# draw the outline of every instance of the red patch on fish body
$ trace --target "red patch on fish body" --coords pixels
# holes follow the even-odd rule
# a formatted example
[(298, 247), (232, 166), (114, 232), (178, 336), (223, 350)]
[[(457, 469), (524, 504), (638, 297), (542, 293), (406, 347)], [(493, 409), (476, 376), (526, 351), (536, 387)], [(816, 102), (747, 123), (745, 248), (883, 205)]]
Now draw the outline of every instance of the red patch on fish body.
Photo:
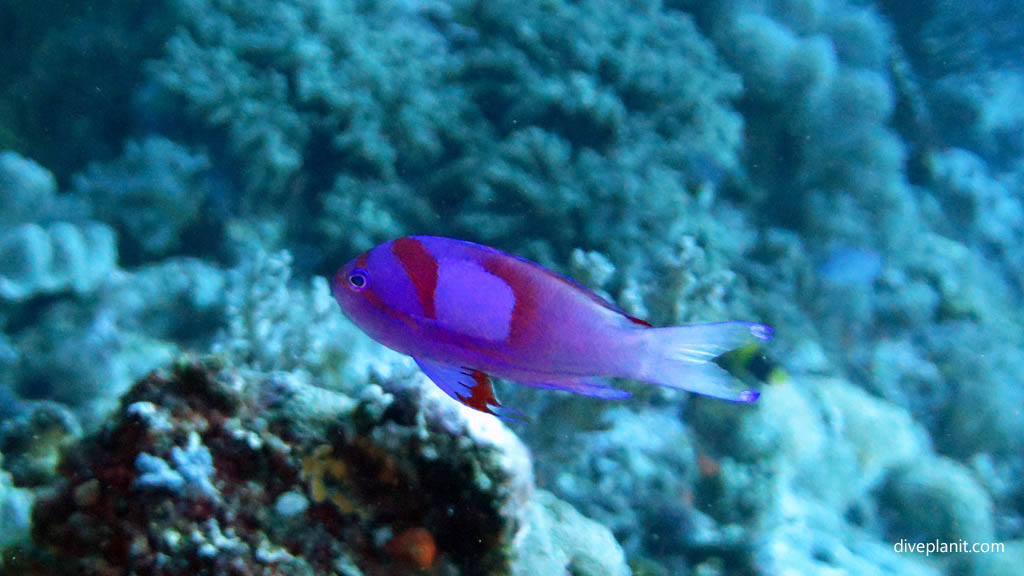
[(578, 297), (582, 297), (603, 309), (610, 311), (625, 318), (632, 323), (648, 328), (653, 327), (650, 323), (627, 313), (595, 292), (572, 279), (558, 274), (540, 265), (515, 256), (495, 251), (497, 255), (492, 255), (484, 260), (483, 264), (486, 270), (504, 280), (512, 289), (516, 298), (516, 305), (512, 314), (512, 325), (509, 342), (519, 341), (530, 333), (530, 324), (540, 320), (540, 304), (543, 299), (542, 289), (550, 281), (554, 281), (551, 285), (560, 285), (568, 289)]
[(529, 340), (536, 330), (536, 324), (539, 319), (539, 314), (537, 302), (539, 296), (536, 284), (530, 276), (533, 270), (515, 258), (504, 256), (496, 256), (484, 259), (483, 266), (485, 270), (504, 281), (512, 290), (515, 300), (510, 319), (509, 333), (506, 342), (511, 345), (517, 345)]
[(631, 322), (648, 328), (653, 327), (650, 323), (644, 320), (630, 315), (592, 290), (570, 278), (555, 273), (541, 266), (535, 266), (548, 277), (556, 280), (569, 287), (578, 293), (584, 295), (592, 302), (603, 308), (624, 316)]
[(394, 240), (391, 250), (401, 264), (411, 280), (416, 292), (424, 317), (436, 319), (435, 302), (434, 298), (438, 279), (438, 263), (436, 259), (423, 245), (419, 240), (409, 237), (405, 237)]

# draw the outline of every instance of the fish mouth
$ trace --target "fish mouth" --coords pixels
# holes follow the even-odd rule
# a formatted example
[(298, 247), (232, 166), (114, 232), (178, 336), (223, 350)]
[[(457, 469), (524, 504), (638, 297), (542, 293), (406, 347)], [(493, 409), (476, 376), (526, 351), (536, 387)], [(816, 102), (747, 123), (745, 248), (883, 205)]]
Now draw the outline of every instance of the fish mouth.
[(343, 267), (336, 272), (329, 280), (329, 286), (332, 293), (337, 297), (343, 290), (347, 275), (346, 272), (347, 267)]

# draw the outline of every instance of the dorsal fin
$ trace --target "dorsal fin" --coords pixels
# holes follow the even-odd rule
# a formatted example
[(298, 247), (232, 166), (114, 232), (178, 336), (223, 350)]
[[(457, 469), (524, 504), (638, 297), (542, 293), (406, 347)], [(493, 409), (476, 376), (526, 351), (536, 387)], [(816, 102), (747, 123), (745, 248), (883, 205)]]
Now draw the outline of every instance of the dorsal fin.
[(645, 320), (632, 316), (623, 312), (623, 315), (632, 322), (639, 325), (649, 328), (654, 327), (650, 323)]

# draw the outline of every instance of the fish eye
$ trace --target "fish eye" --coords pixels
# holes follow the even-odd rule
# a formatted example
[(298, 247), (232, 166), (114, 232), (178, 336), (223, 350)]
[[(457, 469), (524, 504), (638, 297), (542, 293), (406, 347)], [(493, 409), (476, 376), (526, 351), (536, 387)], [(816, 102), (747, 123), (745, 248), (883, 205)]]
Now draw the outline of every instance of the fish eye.
[(368, 279), (366, 271), (362, 269), (354, 269), (349, 275), (347, 279), (350, 287), (356, 291), (360, 291), (366, 287), (368, 282)]

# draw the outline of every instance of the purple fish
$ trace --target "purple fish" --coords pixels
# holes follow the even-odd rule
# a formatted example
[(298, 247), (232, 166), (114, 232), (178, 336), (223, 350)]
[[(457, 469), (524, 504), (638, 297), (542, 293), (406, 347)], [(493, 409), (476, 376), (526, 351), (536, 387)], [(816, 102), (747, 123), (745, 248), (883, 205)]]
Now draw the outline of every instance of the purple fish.
[(627, 398), (631, 394), (613, 387), (608, 378), (629, 378), (737, 402), (754, 402), (759, 393), (734, 388), (732, 376), (711, 360), (747, 343), (771, 339), (772, 329), (766, 325), (746, 322), (723, 322), (658, 328), (631, 316), (588, 289), (533, 262), (481, 245), (442, 237), (409, 236), (380, 244), (342, 267), (330, 281), (334, 297), (349, 318), (375, 340), (399, 352), (412, 356), (425, 374), (452, 398), (479, 411), (502, 416), (490, 377), (504, 378), (537, 388), (562, 390), (605, 399)]

